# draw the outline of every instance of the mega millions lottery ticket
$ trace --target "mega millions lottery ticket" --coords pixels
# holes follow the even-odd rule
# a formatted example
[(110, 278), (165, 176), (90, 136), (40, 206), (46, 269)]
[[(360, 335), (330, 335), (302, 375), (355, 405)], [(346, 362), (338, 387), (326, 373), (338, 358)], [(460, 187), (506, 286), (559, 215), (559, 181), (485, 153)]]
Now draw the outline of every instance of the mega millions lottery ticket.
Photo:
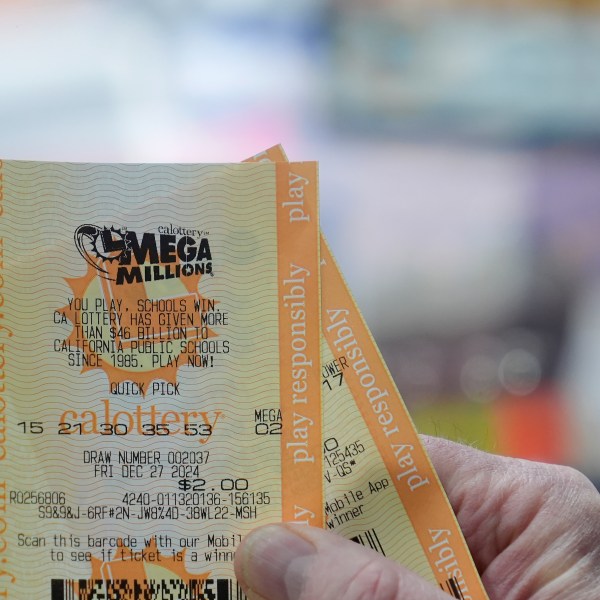
[[(321, 340), (324, 429), (324, 465), (326, 526), (403, 564), (456, 598), (464, 600), (486, 600), (487, 596), (446, 495), (420, 441), (410, 416), (364, 320), (347, 286), (324, 237), (321, 234), (322, 336)], [(275, 146), (248, 160), (260, 162), (283, 162), (287, 159), (282, 146)]]
[(132, 165), (47, 163), (4, 161), (0, 171), (0, 598), (14, 600), (57, 600), (174, 598), (226, 600), (243, 597), (233, 575), (232, 558), (242, 536), (257, 525), (282, 520), (323, 526), (318, 221), (316, 163), (200, 165)]

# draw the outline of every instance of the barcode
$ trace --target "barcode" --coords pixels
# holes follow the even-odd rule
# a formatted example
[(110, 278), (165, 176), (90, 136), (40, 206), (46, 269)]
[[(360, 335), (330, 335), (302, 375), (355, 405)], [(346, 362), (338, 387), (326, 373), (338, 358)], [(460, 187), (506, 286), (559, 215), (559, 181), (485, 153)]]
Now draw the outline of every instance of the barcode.
[(445, 587), (441, 582), (439, 585), (442, 590), (446, 591), (452, 596), (460, 600), (464, 600), (464, 597), (460, 588), (460, 586), (456, 578), (454, 577), (446, 580)]
[(370, 529), (359, 534), (349, 539), (364, 546), (367, 546), (380, 553), (386, 555), (375, 529)]
[(72, 580), (66, 579), (52, 579), (51, 584), (51, 600), (248, 600), (239, 585), (231, 579), (193, 579), (186, 581), (179, 579), (155, 580), (151, 579), (141, 580), (119, 579), (111, 580), (93, 579)]

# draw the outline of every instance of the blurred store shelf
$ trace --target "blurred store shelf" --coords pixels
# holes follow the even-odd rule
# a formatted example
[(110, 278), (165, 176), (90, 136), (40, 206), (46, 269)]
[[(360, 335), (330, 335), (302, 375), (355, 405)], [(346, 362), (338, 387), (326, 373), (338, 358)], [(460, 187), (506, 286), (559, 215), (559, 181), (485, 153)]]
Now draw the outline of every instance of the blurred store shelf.
[(597, 3), (540, 2), (514, 3), (512, 10), (500, 2), (422, 2), (417, 10), (410, 2), (408, 8), (395, 2), (378, 2), (378, 10), (372, 10), (368, 4), (339, 10), (333, 23), (332, 113), (338, 126), (348, 131), (417, 137), (446, 135), (468, 139), (533, 144), (570, 138), (588, 140), (597, 138), (600, 132), (600, 21), (596, 12)]

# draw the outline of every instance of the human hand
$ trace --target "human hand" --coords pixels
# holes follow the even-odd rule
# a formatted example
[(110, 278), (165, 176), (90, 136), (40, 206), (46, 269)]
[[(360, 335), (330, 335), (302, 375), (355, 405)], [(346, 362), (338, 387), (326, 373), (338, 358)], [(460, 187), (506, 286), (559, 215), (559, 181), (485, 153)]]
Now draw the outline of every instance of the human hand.
[[(491, 600), (548, 600), (553, 599), (600, 600), (600, 495), (583, 475), (570, 468), (492, 455), (445, 440), (423, 437), (427, 450), (447, 493)], [(256, 530), (247, 536), (236, 553), (236, 576), (251, 600), (339, 600), (445, 600), (449, 596), (407, 569), (366, 548), (324, 530), (290, 525), (269, 525)]]

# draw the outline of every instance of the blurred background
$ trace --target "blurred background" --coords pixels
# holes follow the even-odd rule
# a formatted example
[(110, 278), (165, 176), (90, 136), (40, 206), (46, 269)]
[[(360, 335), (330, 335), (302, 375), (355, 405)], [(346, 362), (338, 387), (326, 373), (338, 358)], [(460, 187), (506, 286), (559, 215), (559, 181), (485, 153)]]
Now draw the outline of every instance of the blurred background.
[(237, 161), (281, 141), (292, 160), (320, 160), (322, 225), (419, 429), (511, 455), (576, 465), (600, 485), (600, 0), (242, 0), (18, 0), (3, 0), (0, 21), (0, 154), (3, 158), (76, 161)]

